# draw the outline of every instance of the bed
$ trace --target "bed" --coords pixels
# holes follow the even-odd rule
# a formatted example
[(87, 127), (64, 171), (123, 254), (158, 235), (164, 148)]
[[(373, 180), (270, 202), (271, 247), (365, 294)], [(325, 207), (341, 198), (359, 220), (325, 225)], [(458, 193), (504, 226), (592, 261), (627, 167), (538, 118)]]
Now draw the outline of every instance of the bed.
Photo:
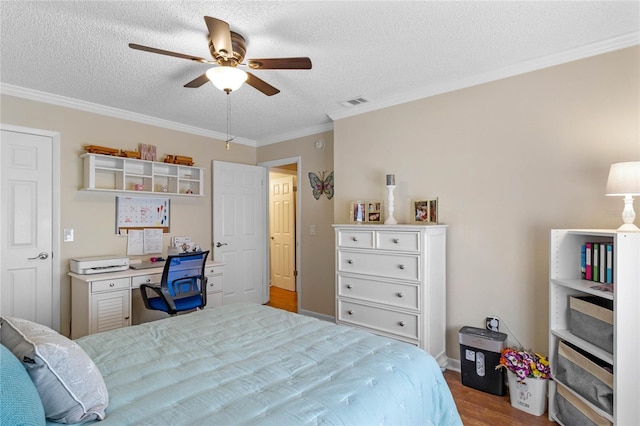
[[(189, 425), (272, 424), (276, 425), (335, 424), (358, 425), (391, 424), (462, 425), (449, 389), (435, 360), (418, 347), (344, 326), (260, 305), (236, 304), (196, 312), (140, 325), (87, 336), (74, 341), (97, 366), (108, 393), (105, 415), (96, 425)], [(3, 324), (2, 344), (7, 341)]]

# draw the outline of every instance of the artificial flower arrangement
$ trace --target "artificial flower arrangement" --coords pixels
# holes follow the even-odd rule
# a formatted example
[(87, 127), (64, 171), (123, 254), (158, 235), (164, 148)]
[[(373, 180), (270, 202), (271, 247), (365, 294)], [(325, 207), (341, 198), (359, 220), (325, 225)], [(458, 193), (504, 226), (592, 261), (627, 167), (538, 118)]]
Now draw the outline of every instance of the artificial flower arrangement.
[(516, 374), (518, 381), (522, 381), (526, 378), (550, 379), (550, 369), (549, 362), (547, 358), (539, 354), (521, 349), (509, 347), (501, 350), (500, 364), (495, 368), (506, 368), (510, 371)]

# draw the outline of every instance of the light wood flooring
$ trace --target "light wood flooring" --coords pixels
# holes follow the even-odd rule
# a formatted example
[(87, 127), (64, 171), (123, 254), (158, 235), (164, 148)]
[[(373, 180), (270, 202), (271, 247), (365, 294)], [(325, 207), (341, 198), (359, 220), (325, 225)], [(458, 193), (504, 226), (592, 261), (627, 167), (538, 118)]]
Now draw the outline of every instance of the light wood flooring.
[[(549, 421), (546, 412), (541, 416), (534, 416), (511, 406), (509, 395), (497, 396), (462, 385), (460, 373), (446, 369), (444, 376), (450, 388), (463, 423), (466, 426), (538, 426), (543, 425), (548, 426), (555, 423)], [(270, 290), (270, 302), (265, 305), (297, 313), (297, 293), (272, 286)]]

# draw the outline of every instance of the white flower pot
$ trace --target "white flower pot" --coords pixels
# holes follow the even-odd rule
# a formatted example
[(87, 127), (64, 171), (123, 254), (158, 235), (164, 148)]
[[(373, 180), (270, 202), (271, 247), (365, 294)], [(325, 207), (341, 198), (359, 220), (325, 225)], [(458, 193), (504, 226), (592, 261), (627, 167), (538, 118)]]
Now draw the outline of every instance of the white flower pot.
[(539, 416), (545, 413), (548, 379), (527, 378), (522, 382), (518, 382), (516, 374), (509, 371), (508, 378), (509, 392), (512, 406), (535, 416)]

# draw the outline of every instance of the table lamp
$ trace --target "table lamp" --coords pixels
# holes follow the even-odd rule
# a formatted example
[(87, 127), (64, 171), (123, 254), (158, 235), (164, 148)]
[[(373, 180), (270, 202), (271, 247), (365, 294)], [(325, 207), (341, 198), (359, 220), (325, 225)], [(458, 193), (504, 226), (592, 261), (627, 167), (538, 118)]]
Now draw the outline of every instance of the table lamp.
[(624, 224), (618, 228), (618, 231), (640, 231), (640, 229), (634, 223), (636, 215), (633, 208), (633, 195), (640, 195), (640, 161), (612, 163), (609, 173), (606, 189), (606, 196), (624, 196), (624, 208), (622, 212), (622, 217)]

